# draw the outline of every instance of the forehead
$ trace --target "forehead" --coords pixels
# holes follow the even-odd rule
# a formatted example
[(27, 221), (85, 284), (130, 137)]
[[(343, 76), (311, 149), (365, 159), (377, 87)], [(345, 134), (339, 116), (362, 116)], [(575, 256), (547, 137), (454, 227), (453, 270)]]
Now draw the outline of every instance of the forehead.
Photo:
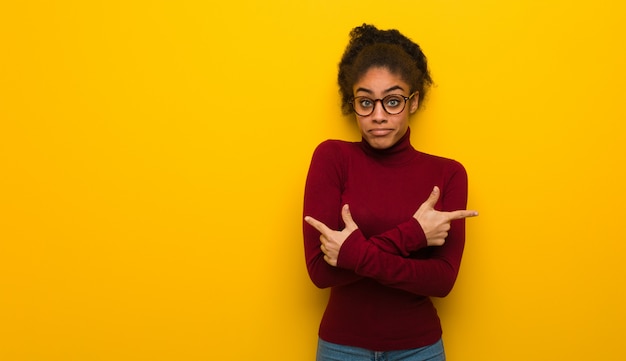
[(355, 83), (353, 87), (353, 92), (355, 93), (359, 92), (366, 93), (381, 94), (396, 90), (407, 91), (409, 90), (409, 86), (399, 74), (390, 72), (387, 68), (381, 67), (372, 67), (365, 72)]

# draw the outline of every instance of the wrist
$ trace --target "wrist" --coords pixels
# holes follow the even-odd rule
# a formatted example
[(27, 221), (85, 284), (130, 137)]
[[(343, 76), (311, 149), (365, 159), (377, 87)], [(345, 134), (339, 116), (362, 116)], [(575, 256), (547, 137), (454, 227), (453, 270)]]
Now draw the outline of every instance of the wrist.
[(345, 240), (337, 256), (337, 267), (351, 270), (355, 270), (360, 261), (361, 256), (364, 252), (364, 247), (369, 246), (365, 238), (359, 229), (355, 229)]

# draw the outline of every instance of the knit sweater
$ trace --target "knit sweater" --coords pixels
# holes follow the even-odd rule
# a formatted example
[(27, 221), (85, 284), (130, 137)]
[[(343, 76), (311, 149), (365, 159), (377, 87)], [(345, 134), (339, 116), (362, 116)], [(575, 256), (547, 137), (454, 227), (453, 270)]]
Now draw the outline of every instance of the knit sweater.
[(320, 325), (319, 337), (328, 342), (382, 351), (416, 348), (436, 343), (442, 336), (440, 321), (429, 296), (443, 297), (449, 293), (457, 277), (465, 241), (465, 220), (453, 220), (444, 246), (428, 247), (424, 232), (413, 215), (419, 207), (429, 196), (435, 185), (442, 189), (435, 210), (452, 211), (467, 208), (467, 175), (462, 165), (456, 161), (423, 153), (414, 149), (410, 142), (410, 131), (392, 147), (383, 150), (373, 149), (366, 141), (354, 142), (328, 140), (320, 144), (314, 152), (305, 185), (304, 215), (314, 217), (336, 231), (344, 228), (341, 213), (342, 205), (349, 204), (352, 217), (359, 227), (346, 240), (340, 249), (336, 268), (327, 264), (320, 249), (319, 231), (303, 222), (306, 265), (311, 279), (315, 285), (321, 288), (331, 287), (330, 297)]

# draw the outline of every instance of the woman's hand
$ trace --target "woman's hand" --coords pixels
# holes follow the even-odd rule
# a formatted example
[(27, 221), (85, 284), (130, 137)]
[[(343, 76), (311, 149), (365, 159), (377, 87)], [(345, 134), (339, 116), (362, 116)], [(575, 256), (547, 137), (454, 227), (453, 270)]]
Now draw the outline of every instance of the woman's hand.
[(344, 230), (338, 231), (331, 230), (323, 223), (310, 216), (304, 218), (306, 222), (315, 228), (321, 233), (320, 238), (321, 244), (320, 248), (324, 254), (324, 260), (332, 266), (337, 266), (337, 260), (340, 249), (344, 242), (354, 230), (359, 228), (352, 218), (348, 205), (347, 204), (342, 207), (342, 216), (345, 226)]
[(479, 212), (471, 210), (459, 210), (451, 212), (441, 212), (434, 209), (436, 203), (440, 194), (439, 188), (435, 186), (429, 197), (419, 208), (413, 216), (420, 224), (426, 236), (428, 246), (440, 246), (444, 244), (450, 228), (450, 222), (453, 220), (477, 216)]

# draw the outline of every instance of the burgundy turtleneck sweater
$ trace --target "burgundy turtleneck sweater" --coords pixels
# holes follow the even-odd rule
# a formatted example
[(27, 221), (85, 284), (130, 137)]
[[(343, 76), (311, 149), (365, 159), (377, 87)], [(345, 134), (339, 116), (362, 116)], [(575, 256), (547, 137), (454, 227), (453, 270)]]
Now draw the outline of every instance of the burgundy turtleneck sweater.
[(337, 268), (325, 263), (320, 247), (319, 232), (307, 223), (303, 223), (306, 264), (313, 283), (320, 288), (331, 287), (330, 297), (319, 330), (319, 337), (328, 342), (382, 351), (416, 348), (438, 342), (442, 333), (439, 319), (429, 296), (443, 297), (451, 291), (458, 273), (465, 241), (465, 220), (453, 220), (446, 243), (440, 247), (428, 247), (422, 228), (412, 216), (423, 202), (428, 198), (434, 186), (440, 186), (441, 195), (435, 208), (444, 211), (466, 209), (467, 197), (467, 175), (462, 165), (456, 161), (427, 154), (415, 150), (410, 143), (410, 130), (391, 148), (381, 150), (373, 149), (366, 141), (356, 142), (329, 140), (319, 144), (313, 155), (305, 187), (304, 214), (316, 218), (333, 230), (342, 230), (344, 226), (341, 215), (341, 205), (349, 204), (352, 216), (359, 228), (348, 237), (339, 252)]

